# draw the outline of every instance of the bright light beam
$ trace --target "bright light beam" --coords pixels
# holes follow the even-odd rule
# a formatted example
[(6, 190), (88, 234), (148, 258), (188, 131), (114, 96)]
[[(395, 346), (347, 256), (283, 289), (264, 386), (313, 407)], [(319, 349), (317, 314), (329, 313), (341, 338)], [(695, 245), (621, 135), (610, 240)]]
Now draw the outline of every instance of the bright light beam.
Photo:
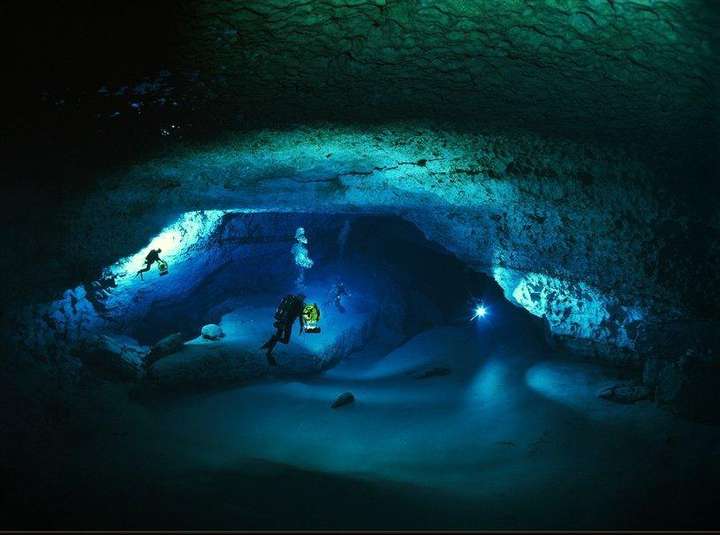
[(477, 305), (475, 308), (473, 317), (470, 319), (472, 320), (485, 317), (488, 313), (487, 309), (484, 305), (480, 304), (482, 305)]

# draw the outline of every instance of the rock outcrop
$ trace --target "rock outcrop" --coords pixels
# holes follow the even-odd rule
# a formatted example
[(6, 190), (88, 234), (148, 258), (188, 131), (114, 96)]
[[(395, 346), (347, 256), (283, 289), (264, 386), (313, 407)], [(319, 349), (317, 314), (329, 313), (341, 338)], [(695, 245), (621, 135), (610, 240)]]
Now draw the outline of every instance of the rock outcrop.
[(163, 338), (152, 346), (147, 359), (147, 364), (148, 366), (156, 362), (162, 358), (177, 352), (181, 350), (184, 345), (184, 341), (181, 333), (174, 333)]
[(98, 335), (83, 341), (72, 352), (82, 361), (84, 365), (92, 369), (101, 376), (111, 380), (130, 382), (136, 381), (142, 378), (144, 370), (144, 362), (149, 350), (144, 347), (105, 335)]

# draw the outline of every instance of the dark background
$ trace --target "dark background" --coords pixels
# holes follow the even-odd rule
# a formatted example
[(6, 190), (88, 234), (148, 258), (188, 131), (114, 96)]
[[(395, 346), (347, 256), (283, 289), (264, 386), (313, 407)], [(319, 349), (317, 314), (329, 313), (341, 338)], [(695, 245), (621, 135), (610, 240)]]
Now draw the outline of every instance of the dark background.
[[(148, 127), (142, 122), (123, 117), (115, 128), (98, 132), (97, 110), (104, 108), (97, 97), (97, 90), (106, 83), (115, 85), (131, 83), (174, 63), (173, 44), (176, 40), (179, 3), (165, 1), (145, 2), (131, 1), (115, 3), (103, 3), (84, 1), (45, 4), (38, 6), (26, 3), (5, 3), (1, 9), (5, 37), (10, 40), (6, 46), (10, 74), (4, 86), (12, 94), (4, 100), (9, 109), (5, 122), (7, 141), (14, 161), (19, 163), (8, 176), (13, 180), (55, 183), (61, 175), (65, 183), (70, 177), (63, 176), (65, 167), (96, 163), (114, 156), (117, 162), (130, 157), (125, 144), (136, 138), (136, 147), (144, 145), (136, 137)], [(52, 176), (43, 175), (40, 169), (52, 167), (58, 172)], [(98, 155), (97, 147), (108, 147)], [(83, 149), (83, 145), (92, 146), (94, 150)]]

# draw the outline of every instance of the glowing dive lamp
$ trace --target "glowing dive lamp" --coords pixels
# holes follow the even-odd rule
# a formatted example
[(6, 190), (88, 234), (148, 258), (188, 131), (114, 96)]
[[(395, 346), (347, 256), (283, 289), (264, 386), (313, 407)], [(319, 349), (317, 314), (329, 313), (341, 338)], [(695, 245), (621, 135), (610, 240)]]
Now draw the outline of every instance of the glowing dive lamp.
[(472, 319), (481, 318), (485, 317), (486, 316), (488, 312), (487, 308), (483, 305), (476, 305), (474, 315)]

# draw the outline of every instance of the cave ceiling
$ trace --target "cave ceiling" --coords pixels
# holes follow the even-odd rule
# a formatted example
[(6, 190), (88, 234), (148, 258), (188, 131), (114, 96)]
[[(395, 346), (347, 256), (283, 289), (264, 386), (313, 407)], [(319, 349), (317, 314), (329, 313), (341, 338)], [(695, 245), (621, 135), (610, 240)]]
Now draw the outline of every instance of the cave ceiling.
[(612, 137), (678, 137), (689, 129), (707, 128), (715, 105), (714, 81), (718, 63), (712, 36), (719, 20), (706, 2), (691, 0), (654, 1), (572, 0), (551, 1), (379, 0), (333, 1), (212, 1), (193, 2), (182, 14), (183, 36), (179, 44), (184, 65), (200, 74), (213, 96), (231, 101), (248, 110), (269, 115), (335, 117), (380, 115), (402, 117), (480, 117), (489, 122), (565, 134), (590, 132)]
[[(213, 137), (220, 131), (325, 122), (356, 124), (400, 120), (452, 123), (455, 128), (525, 130), (548, 136), (636, 147), (649, 161), (685, 173), (716, 164), (719, 64), (716, 31), (720, 18), (720, 3), (709, 0), (503, 0), (499, 1), (431, 0), (196, 0), (181, 3), (155, 2), (149, 5), (130, 2), (101, 13), (98, 7), (84, 2), (49, 9), (44, 19), (25, 11), (17, 18), (17, 76), (34, 81), (32, 99), (37, 93), (52, 117), (41, 130), (20, 119), (10, 128), (48, 137), (49, 144), (87, 132), (81, 142), (129, 146), (121, 158), (140, 159), (144, 148), (200, 135)], [(52, 23), (63, 12), (72, 10), (74, 25), (67, 27)]]

